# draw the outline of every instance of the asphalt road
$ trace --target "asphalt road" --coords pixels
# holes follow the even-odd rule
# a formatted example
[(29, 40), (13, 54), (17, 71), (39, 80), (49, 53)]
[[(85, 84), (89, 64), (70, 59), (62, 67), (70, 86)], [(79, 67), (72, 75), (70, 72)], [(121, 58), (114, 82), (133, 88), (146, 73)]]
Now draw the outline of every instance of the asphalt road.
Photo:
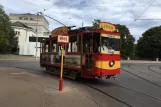
[[(109, 107), (107, 106), (114, 107), (122, 107), (126, 106), (133, 107), (161, 107), (161, 64), (155, 63), (131, 63), (133, 61), (129, 62), (123, 63), (121, 65), (121, 74), (116, 77), (118, 77), (115, 81), (113, 78), (105, 80), (100, 81), (98, 80), (89, 80), (75, 81), (67, 79), (64, 80), (69, 84), (74, 84), (75, 87), (79, 87), (80, 88), (84, 91), (88, 92), (92, 99), (97, 103), (99, 107)], [(29, 72), (32, 72), (41, 75), (46, 75), (42, 72), (43, 70), (44, 69), (39, 67), (39, 61), (31, 60), (24, 61), (16, 60), (0, 60), (0, 65), (3, 66), (3, 65), (13, 67), (28, 69)], [(47, 75), (50, 78), (58, 78), (52, 75)], [(83, 86), (82, 83), (90, 87)]]

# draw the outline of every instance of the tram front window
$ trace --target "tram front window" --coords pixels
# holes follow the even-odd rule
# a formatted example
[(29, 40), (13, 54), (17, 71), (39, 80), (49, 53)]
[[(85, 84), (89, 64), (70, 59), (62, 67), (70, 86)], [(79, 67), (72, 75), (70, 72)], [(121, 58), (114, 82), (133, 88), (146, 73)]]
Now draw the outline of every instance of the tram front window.
[[(120, 49), (120, 39), (112, 38), (106, 37), (102, 37), (101, 40), (102, 43), (101, 48), (101, 52), (108, 53), (114, 52), (115, 51), (119, 51)], [(99, 48), (99, 50), (100, 50), (100, 49)]]

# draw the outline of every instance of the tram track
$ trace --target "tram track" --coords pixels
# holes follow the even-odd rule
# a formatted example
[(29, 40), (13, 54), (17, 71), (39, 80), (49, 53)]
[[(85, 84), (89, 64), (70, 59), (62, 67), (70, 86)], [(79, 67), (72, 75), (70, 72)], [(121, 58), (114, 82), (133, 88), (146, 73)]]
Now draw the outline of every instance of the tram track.
[[(97, 91), (98, 91), (103, 94), (108, 96), (109, 97), (110, 97), (115, 100), (126, 105), (126, 106), (133, 107), (132, 105), (128, 104), (128, 103), (121, 100), (120, 99), (113, 96), (112, 95), (105, 92), (100, 89), (98, 89), (98, 88), (88, 84), (83, 84), (85, 85)], [(134, 92), (138, 94), (144, 95), (145, 96), (156, 100), (161, 101), (161, 98), (158, 98), (145, 93), (141, 92), (135, 90), (121, 85), (115, 84), (113, 85), (115, 86), (123, 89)]]
[(137, 93), (148, 97), (151, 98), (161, 101), (161, 98), (157, 98), (153, 96), (149, 95), (145, 93), (140, 92), (130, 88), (123, 86), (117, 84), (116, 86), (118, 86), (118, 87), (126, 89)]
[[(85, 84), (83, 84), (103, 94), (121, 103), (129, 107), (133, 107), (133, 106), (124, 101), (120, 100), (119, 98), (115, 97), (114, 96), (103, 91), (95, 87), (88, 84), (89, 85)], [(147, 94), (145, 93), (140, 92), (133, 89), (129, 88), (119, 85), (116, 84), (114, 85), (120, 88), (124, 88), (123, 89), (131, 91), (145, 96), (156, 100), (161, 101), (161, 99)]]
[[(129, 68), (139, 72), (146, 75), (150, 77), (155, 77), (153, 78), (161, 79), (161, 78), (159, 78), (155, 76), (153, 76), (145, 72), (143, 72), (139, 70), (137, 70), (131, 67), (131, 65), (128, 65)], [(148, 67), (148, 71), (149, 70), (155, 73), (155, 72), (149, 69), (149, 65)]]
[(103, 91), (97, 88), (87, 84), (83, 84), (86, 86), (90, 87), (90, 88), (95, 90), (113, 99), (116, 101), (129, 107), (133, 107), (133, 106), (124, 101), (123, 101), (118, 98), (114, 97), (114, 96)]
[[(100, 89), (89, 84), (82, 84), (90, 88), (95, 90), (96, 91), (101, 93), (107, 96), (108, 97), (109, 97), (118, 102), (129, 107), (133, 107), (133, 106), (124, 101), (120, 100), (119, 98), (115, 97), (112, 95), (108, 93), (107, 93), (104, 91)], [(145, 96), (153, 99), (161, 101), (161, 99), (159, 98), (154, 97), (154, 96), (149, 95), (145, 93), (140, 92), (130, 88), (116, 84), (114, 85), (121, 88), (122, 88), (126, 90), (129, 90), (134, 92)], [(39, 71), (37, 70), (32, 69), (21, 67), (17, 67), (5, 65), (0, 65), (1, 66), (10, 67), (23, 69), (35, 71)], [(137, 77), (141, 78), (153, 84), (155, 84), (155, 83), (152, 82), (141, 77), (137, 75)], [(101, 106), (98, 102), (93, 99), (91, 100), (94, 100), (97, 104), (97, 105)], [(40, 75), (40, 73), (34, 72), (32, 72), (32, 73)], [(120, 68), (123, 70), (127, 72), (127, 70)], [(159, 86), (157, 85), (159, 84), (156, 84), (159, 88), (160, 87), (161, 88), (160, 84)], [(136, 74), (132, 73), (132, 74), (136, 76)], [(131, 73), (129, 70), (128, 73)]]
[(161, 66), (159, 68), (161, 71)]
[[(82, 84), (92, 89), (93, 89), (98, 92), (102, 93), (102, 94), (111, 98), (116, 101), (129, 107), (134, 107), (129, 104), (111, 95), (99, 89), (88, 84), (80, 83)], [(1, 66), (10, 67), (22, 69), (28, 70), (32, 70), (33, 72), (33, 69), (30, 69), (21, 67), (17, 67), (5, 65), (0, 65)], [(95, 103), (96, 101), (97, 105), (99, 105), (99, 107), (101, 106), (98, 102), (91, 98), (90, 99), (94, 100)], [(32, 72), (33, 73), (39, 75), (40, 75), (40, 73)], [(34, 71), (36, 71), (35, 69)]]
[[(148, 67), (148, 68), (150, 71), (155, 73), (161, 75), (161, 73), (155, 71), (150, 68), (151, 67), (153, 66), (151, 65), (149, 66)], [(161, 68), (160, 66), (159, 68)]]
[(161, 86), (157, 84), (146, 79), (136, 74), (122, 68), (121, 67), (122, 70), (137, 77), (143, 80), (156, 86), (160, 88), (161, 88)]

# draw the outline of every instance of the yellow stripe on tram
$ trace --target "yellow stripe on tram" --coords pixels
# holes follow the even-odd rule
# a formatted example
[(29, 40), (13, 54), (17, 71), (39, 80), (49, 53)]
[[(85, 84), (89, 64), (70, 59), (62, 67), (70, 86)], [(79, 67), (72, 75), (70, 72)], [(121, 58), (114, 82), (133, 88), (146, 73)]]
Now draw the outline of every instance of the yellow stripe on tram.
[(108, 61), (96, 61), (95, 67), (102, 69), (110, 70), (114, 70), (120, 68), (120, 61), (115, 61), (115, 63), (111, 68), (109, 65), (110, 62)]

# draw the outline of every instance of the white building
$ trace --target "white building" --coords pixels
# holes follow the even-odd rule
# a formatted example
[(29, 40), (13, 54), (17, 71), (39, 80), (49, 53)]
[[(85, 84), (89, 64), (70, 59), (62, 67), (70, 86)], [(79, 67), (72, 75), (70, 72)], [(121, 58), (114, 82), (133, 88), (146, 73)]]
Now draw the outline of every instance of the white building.
[(36, 14), (29, 14), (31, 13), (23, 14), (19, 14), (11, 13), (10, 12), (9, 17), (12, 23), (19, 21), (20, 22), (26, 25), (27, 25), (27, 26), (32, 28), (36, 31), (37, 28), (38, 36), (41, 37), (48, 37), (50, 32), (49, 29), (49, 24), (47, 20), (46, 20), (44, 16), (40, 15), (37, 16)]
[[(18, 14), (10, 13), (9, 16), (12, 23), (12, 27), (13, 27), (16, 34), (18, 38), (19, 54), (22, 55), (36, 55), (36, 29), (37, 31), (37, 36), (38, 38), (37, 47), (40, 47), (40, 45), (39, 41), (44, 38), (48, 38), (50, 34), (49, 28), (49, 24), (47, 20), (46, 20), (44, 16), (40, 15), (30, 14), (31, 13), (23, 14)], [(38, 48), (37, 52), (37, 56), (40, 56), (40, 48)]]
[[(30, 41), (30, 38), (34, 38), (32, 37), (36, 38), (36, 34), (35, 30), (30, 27), (29, 27), (22, 23), (17, 21), (17, 22), (12, 23), (12, 27), (14, 30), (16, 34), (16, 36), (18, 40), (18, 46), (19, 50), (18, 48), (19, 52), (18, 51), (19, 55), (31, 55), (35, 56), (36, 54), (36, 42), (34, 42)], [(40, 48), (38, 48), (37, 56), (40, 56)], [(38, 41), (37, 46), (40, 47), (40, 43)]]

